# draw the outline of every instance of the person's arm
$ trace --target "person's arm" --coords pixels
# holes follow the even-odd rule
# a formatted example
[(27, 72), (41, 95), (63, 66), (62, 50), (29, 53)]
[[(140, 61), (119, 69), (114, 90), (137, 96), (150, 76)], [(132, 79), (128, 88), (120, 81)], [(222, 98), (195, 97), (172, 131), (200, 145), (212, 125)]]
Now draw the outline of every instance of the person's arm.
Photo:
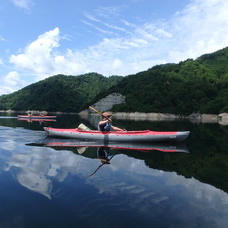
[(99, 125), (104, 125), (109, 122), (111, 121), (108, 120), (103, 120), (99, 122)]
[(111, 126), (113, 130), (118, 131), (123, 131), (125, 130), (114, 126)]

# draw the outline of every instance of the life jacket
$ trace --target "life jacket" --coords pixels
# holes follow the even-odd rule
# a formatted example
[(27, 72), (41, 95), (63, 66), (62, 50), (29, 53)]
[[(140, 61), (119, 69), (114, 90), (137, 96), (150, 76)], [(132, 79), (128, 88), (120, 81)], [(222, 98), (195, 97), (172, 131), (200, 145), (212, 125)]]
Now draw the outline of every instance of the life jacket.
[(111, 131), (111, 124), (109, 123), (107, 123), (103, 125), (98, 125), (98, 130), (103, 131)]

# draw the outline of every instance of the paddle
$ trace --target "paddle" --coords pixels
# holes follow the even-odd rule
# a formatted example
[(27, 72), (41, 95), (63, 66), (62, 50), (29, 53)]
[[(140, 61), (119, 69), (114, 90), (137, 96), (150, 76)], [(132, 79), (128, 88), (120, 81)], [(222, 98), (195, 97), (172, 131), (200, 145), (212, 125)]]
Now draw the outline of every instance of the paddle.
[(108, 117), (103, 116), (103, 114), (101, 112), (90, 106), (89, 107), (90, 109), (97, 113), (104, 118), (110, 121), (112, 120)]
[[(97, 113), (101, 116), (103, 117), (101, 118), (104, 118), (112, 122), (113, 124), (113, 121), (108, 117), (104, 116), (101, 112), (90, 106), (89, 107), (90, 109)], [(122, 129), (125, 131), (126, 131), (126, 129)], [(115, 126), (115, 123), (114, 124)]]

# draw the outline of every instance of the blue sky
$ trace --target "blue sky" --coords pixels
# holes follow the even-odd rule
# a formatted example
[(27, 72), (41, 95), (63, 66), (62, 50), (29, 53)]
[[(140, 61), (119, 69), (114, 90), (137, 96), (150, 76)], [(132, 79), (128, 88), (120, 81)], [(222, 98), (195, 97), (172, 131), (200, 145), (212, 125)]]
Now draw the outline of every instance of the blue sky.
[(97, 72), (105, 76), (116, 75), (124, 76), (146, 70), (157, 64), (170, 63), (177, 63), (188, 58), (196, 58), (205, 53), (210, 53), (228, 46), (228, 0), (222, 0), (63, 0), (0, 0), (0, 95), (10, 93), (22, 88), (27, 85), (57, 74), (78, 75), (90, 72)]

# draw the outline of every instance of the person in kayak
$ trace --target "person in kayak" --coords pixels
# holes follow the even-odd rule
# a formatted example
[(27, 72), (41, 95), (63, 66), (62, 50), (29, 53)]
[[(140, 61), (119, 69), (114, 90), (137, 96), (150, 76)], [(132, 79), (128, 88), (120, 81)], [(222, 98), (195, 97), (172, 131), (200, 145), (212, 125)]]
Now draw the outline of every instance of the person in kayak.
[(98, 130), (103, 131), (112, 131), (110, 130), (119, 131), (123, 131), (125, 130), (114, 126), (113, 127), (111, 123), (112, 121), (112, 115), (110, 113), (106, 112), (105, 111), (102, 115), (102, 120), (99, 122), (98, 126)]

